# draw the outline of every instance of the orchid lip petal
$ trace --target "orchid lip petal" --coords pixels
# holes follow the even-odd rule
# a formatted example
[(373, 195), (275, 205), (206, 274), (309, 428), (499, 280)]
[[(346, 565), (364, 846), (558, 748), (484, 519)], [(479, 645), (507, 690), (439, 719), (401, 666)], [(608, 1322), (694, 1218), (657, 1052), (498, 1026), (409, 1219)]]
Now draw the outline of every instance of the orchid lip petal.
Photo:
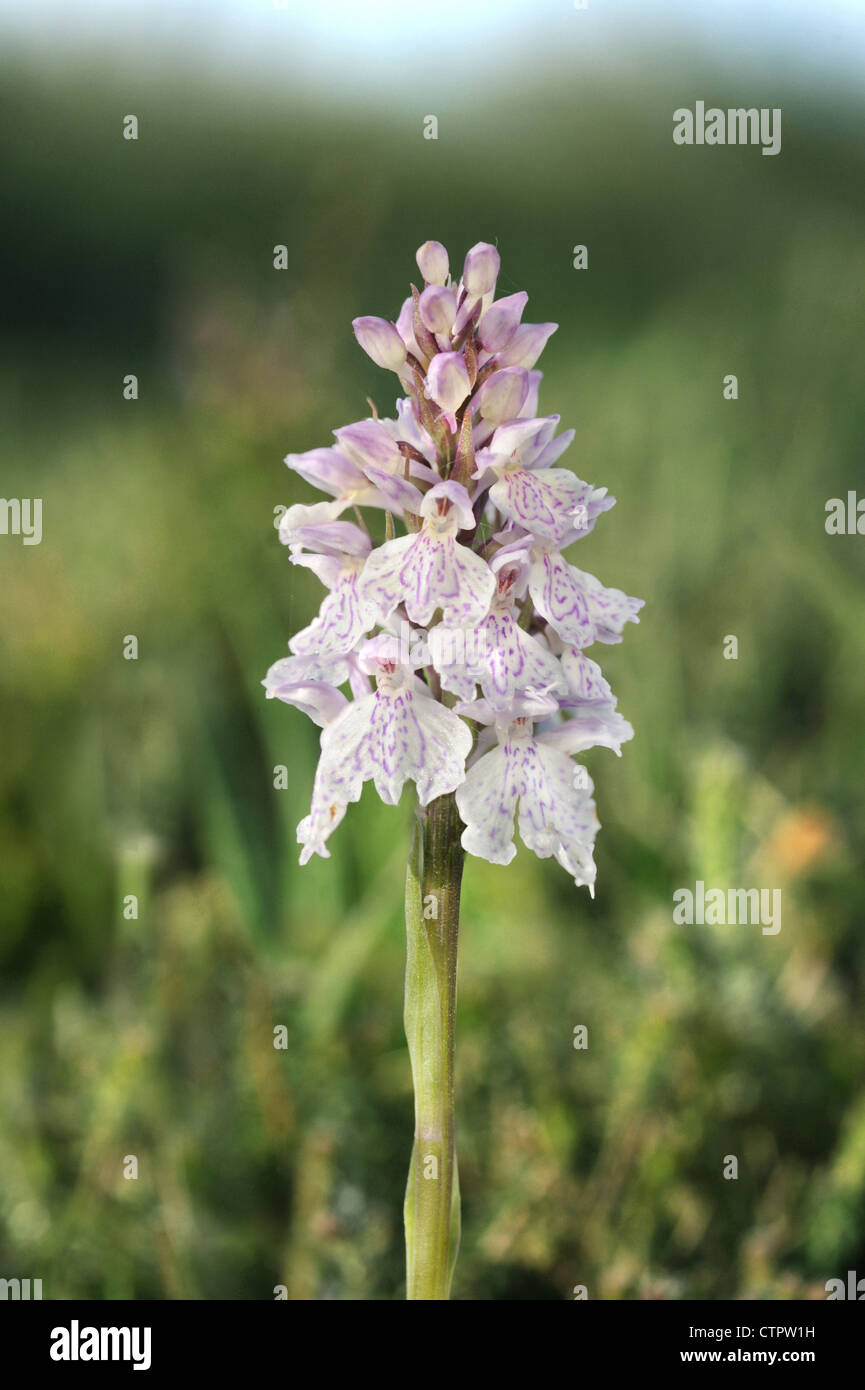
[[(452, 511), (441, 519), (445, 528), (439, 533), (429, 524), (437, 519), (426, 517), (421, 532), (387, 542), (369, 556), (359, 582), (359, 591), (364, 619), (368, 623), (385, 621), (402, 602), (410, 621), (426, 628), (437, 610), (441, 609), (444, 622), (454, 626), (474, 626), (486, 616), (495, 587), (495, 578), (484, 559), (454, 539), (460, 518)], [(439, 486), (457, 488), (459, 484), (445, 484)]]
[(347, 805), (359, 799), (364, 782), (372, 780), (381, 799), (388, 804), (397, 803), (406, 781), (414, 780), (421, 805), (456, 789), (464, 779), (465, 762), (472, 745), (472, 735), (467, 725), (451, 710), (431, 699), (417, 679), (400, 670), (394, 675), (381, 674), (378, 690), (348, 705), (323, 731), (321, 742), (322, 751), (314, 786), (310, 814), (298, 828), (299, 839), (318, 854)]
[(507, 731), (499, 745), (473, 762), (456, 794), (457, 807), (466, 826), (461, 839), (466, 852), (499, 864), (509, 863), (516, 852), (513, 840), (515, 816), (523, 842), (541, 858), (556, 857), (579, 885), (592, 886), (596, 878), (593, 850), (598, 824), (589, 781), (585, 787), (575, 785), (574, 765), (565, 753), (537, 742), (528, 727), (520, 725)]

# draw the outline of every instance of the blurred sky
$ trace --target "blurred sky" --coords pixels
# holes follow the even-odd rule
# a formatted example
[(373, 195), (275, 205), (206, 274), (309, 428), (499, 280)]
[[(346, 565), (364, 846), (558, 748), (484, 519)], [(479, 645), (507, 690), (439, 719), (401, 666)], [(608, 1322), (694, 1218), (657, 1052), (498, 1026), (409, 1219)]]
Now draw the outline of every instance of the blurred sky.
[(572, 0), (345, 0), (82, 0), (3, 0), (0, 22), (3, 47), (33, 47), (56, 62), (83, 50), (87, 55), (117, 58), (118, 47), (138, 66), (158, 54), (162, 64), (168, 55), (220, 78), (273, 80), (290, 74), (293, 86), (311, 87), (329, 99), (361, 90), (369, 97), (389, 96), (418, 84), (448, 88), (495, 79), (497, 65), (532, 64), (557, 60), (593, 66), (626, 63), (649, 52), (698, 49), (741, 66), (806, 69), (814, 79), (865, 72), (865, 0), (588, 0), (588, 10), (577, 10)]

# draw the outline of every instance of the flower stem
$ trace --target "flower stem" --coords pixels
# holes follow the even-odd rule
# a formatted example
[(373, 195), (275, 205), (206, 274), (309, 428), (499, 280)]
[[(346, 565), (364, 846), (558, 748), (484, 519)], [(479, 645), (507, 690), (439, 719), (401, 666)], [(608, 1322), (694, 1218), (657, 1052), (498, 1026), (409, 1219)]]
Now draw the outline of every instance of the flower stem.
[(414, 1084), (415, 1102), (415, 1134), (404, 1209), (407, 1262), (407, 1299), (412, 1300), (448, 1300), (460, 1236), (460, 1208), (454, 1132), (454, 1036), (460, 891), (464, 854), (460, 841), (462, 826), (452, 793), (418, 808), (406, 878), (407, 955), (404, 1016)]

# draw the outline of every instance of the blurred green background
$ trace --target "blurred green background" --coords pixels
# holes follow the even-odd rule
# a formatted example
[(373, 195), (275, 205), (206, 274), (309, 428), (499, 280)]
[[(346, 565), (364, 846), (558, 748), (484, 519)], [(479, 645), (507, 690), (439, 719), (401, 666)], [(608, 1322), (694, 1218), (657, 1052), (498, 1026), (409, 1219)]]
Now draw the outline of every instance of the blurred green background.
[[(283, 1283), (291, 1299), (397, 1299), (404, 1295), (401, 1208), (413, 1123), (402, 1027), (402, 884), (411, 812), (364, 796), (331, 841), (333, 857), (299, 870), (293, 829), (308, 807), (319, 733), (300, 713), (265, 699), (259, 681), (320, 601), (316, 579), (290, 564), (271, 524), (275, 507), (316, 497), (281, 461), (367, 413), (366, 395), (392, 414), (392, 380), (362, 356), (350, 332), (356, 314), (397, 315), (423, 239), (445, 241), (455, 270), (474, 241), (495, 240), (503, 258), (500, 292), (528, 289), (530, 319), (560, 322), (544, 356), (541, 408), (578, 432), (566, 462), (620, 499), (578, 556), (583, 568), (647, 601), (641, 625), (596, 654), (637, 734), (620, 761), (601, 749), (588, 755), (602, 823), (595, 902), (554, 863), (521, 852), (509, 869), (470, 859), (465, 872), (458, 1038), (458, 1140), (465, 1226), (454, 1296), (464, 1300), (602, 1298), (820, 1298), (826, 1279), (865, 1269), (865, 1036), (863, 1032), (863, 664), (865, 539), (825, 534), (826, 499), (864, 491), (865, 106), (849, 80), (740, 46), (722, 52), (621, 36), (604, 61), (581, 54), (573, 25), (602, 25), (602, 16), (538, 6), (558, 36), (541, 62), (517, 23), (491, 63), (460, 36), (459, 7), (447, 6), (448, 39), (389, 33), (394, 88), (345, 87), (289, 6), (284, 80), (164, 45), (148, 55), (50, 36), (6, 46), (2, 66), (4, 316), (0, 349), (4, 496), (44, 498), (42, 545), (0, 535), (0, 1276), (43, 1278), (45, 1298), (267, 1299)], [(697, 100), (783, 108), (783, 150), (676, 148), (671, 112)], [(672, 891), (695, 883), (783, 889), (783, 929), (673, 925)], [(125, 114), (139, 116), (139, 141), (121, 139)], [(588, 245), (589, 270), (571, 268), (575, 244)], [(426, 114), (439, 116), (439, 140), (421, 138)], [(722, 399), (725, 374), (738, 375), (739, 400)], [(139, 376), (139, 400), (122, 398), (126, 374)], [(122, 659), (126, 635), (138, 636), (139, 661)], [(273, 790), (276, 765), (289, 766), (290, 788)], [(461, 45), (465, 78), (443, 71)], [(288, 246), (288, 270), (273, 269), (274, 245)], [(139, 1179), (123, 1179), (124, 1156), (138, 1156)], [(137, 921), (121, 914), (128, 893), (141, 900)], [(589, 1027), (588, 1050), (573, 1049), (575, 1025)], [(722, 1179), (727, 1154), (739, 1159), (738, 1181)], [(725, 636), (738, 637), (738, 660), (723, 659)]]

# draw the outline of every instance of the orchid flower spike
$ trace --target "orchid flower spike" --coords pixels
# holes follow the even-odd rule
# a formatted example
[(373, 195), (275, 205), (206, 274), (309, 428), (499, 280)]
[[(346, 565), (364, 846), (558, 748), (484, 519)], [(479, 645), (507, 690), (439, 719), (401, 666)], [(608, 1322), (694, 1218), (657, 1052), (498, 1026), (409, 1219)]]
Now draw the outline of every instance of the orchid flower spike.
[(555, 857), (578, 884), (593, 890), (596, 874), (593, 853), (598, 824), (591, 780), (575, 758), (596, 745), (616, 752), (633, 734), (588, 646), (621, 642), (625, 624), (638, 622), (642, 603), (578, 568), (562, 553), (586, 539), (616, 499), (561, 464), (575, 431), (558, 432), (559, 416), (538, 414), (539, 371), (532, 370), (556, 324), (523, 322), (529, 297), (520, 291), (495, 299), (501, 259), (495, 246), (480, 241), (466, 253), (460, 279), (452, 280), (447, 250), (430, 240), (415, 253), (423, 288), (413, 288), (395, 319), (360, 315), (352, 324), (359, 345), (378, 366), (395, 374), (402, 390), (391, 418), (372, 417), (335, 430), (336, 444), (286, 456), (287, 466), (327, 498), (293, 506), (283, 516), (278, 532), (292, 563), (312, 571), (325, 590), (318, 614), (288, 642), (291, 654), (275, 662), (263, 683), (268, 695), (303, 711), (321, 727), (321, 750), (309, 814), (297, 828), (302, 860), (329, 855), (328, 840), (368, 780), (385, 803), (395, 804), (409, 780), (421, 806), (455, 792), (465, 852), (502, 865), (513, 859), (515, 825), (524, 844), (541, 858)]

